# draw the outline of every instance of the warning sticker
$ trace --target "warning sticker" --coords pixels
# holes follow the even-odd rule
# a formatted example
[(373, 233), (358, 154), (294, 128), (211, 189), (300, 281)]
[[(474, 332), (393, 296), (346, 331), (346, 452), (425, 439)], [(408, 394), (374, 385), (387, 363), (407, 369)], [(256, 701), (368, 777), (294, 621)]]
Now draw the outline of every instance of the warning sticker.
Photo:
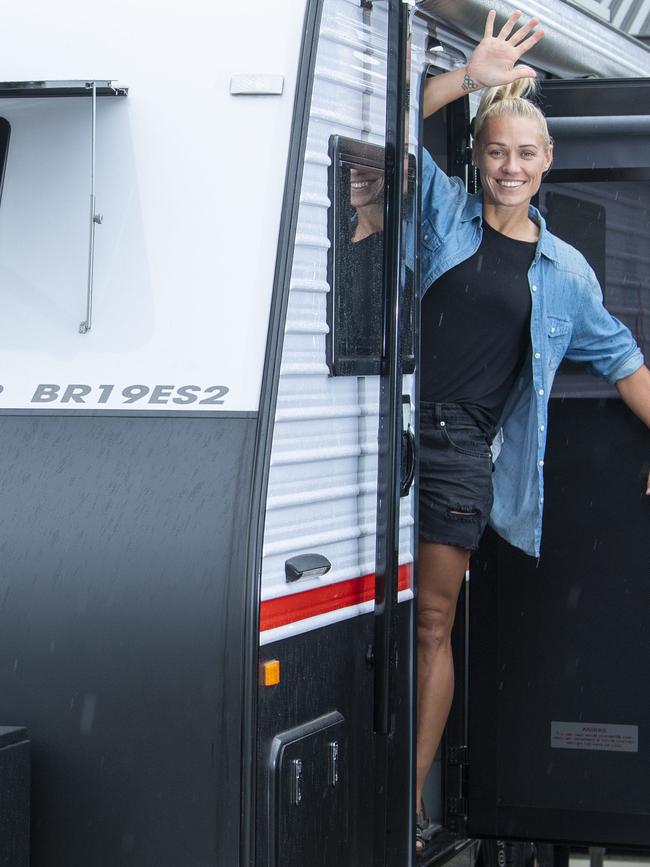
[(577, 749), (601, 751), (613, 751), (638, 752), (638, 725), (603, 724), (551, 721), (551, 747), (562, 749)]

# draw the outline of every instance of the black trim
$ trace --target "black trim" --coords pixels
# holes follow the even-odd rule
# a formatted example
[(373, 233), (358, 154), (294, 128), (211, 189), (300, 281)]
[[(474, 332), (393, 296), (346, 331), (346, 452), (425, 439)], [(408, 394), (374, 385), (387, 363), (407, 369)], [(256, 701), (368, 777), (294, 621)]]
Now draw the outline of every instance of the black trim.
[[(88, 79), (80, 81), (66, 81), (0, 82), (0, 99), (58, 98), (92, 97), (92, 86), (88, 86), (94, 79)], [(113, 87), (109, 80), (96, 81), (96, 97), (105, 97), (124, 96), (128, 95), (128, 87)]]
[(610, 168), (576, 169), (571, 168), (567, 169), (552, 169), (545, 178), (545, 182), (550, 183), (575, 182), (596, 182), (619, 181), (650, 181), (650, 168)]
[(270, 314), (255, 447), (255, 461), (251, 491), (250, 532), (246, 568), (248, 597), (246, 601), (244, 633), (245, 658), (242, 697), (243, 720), (241, 766), (242, 772), (241, 825), (241, 865), (253, 864), (255, 852), (256, 750), (260, 587), (259, 578), (261, 567), (271, 450), (287, 309), (305, 151), (310, 115), (310, 108), (323, 0), (311, 0), (307, 6), (303, 29), (302, 46), (297, 72), (293, 114), (294, 122), (290, 141)]
[(397, 0), (389, 9), (385, 171), (384, 254), (383, 285), (384, 307), (384, 349), (381, 361), (378, 486), (375, 604), (375, 733), (386, 736), (390, 730), (390, 662), (392, 638), (392, 610), (397, 601), (397, 574), (399, 558), (399, 492), (401, 472), (402, 397), (401, 392), (402, 371), (400, 362), (398, 325), (402, 291), (402, 232), (401, 219), (403, 191), (404, 128), (405, 122), (403, 106), (406, 89), (406, 50), (408, 27), (408, 7)]
[(407, 43), (409, 28), (409, 7), (401, 0), (390, 0), (388, 26), (387, 98), (386, 115), (383, 296), (384, 300), (384, 348), (381, 359), (378, 460), (374, 630), (375, 820), (373, 862), (378, 867), (387, 863), (388, 845), (387, 830), (391, 825), (388, 811), (391, 804), (391, 733), (395, 711), (396, 640), (395, 623), (398, 587), (402, 411), (402, 368), (400, 354), (400, 320), (405, 277), (402, 259), (403, 242), (402, 221), (405, 145), (405, 111), (407, 87)]
[(0, 117), (0, 202), (1, 200), (3, 187), (8, 153), (11, 133), (11, 127), (9, 122), (5, 117)]
[(647, 115), (650, 79), (585, 79), (571, 80), (561, 79), (545, 80), (542, 84), (539, 100), (542, 109), (547, 117), (566, 116), (580, 116), (584, 117), (632, 115)]
[(256, 418), (258, 414), (256, 410), (244, 411), (235, 411), (159, 410), (131, 410), (91, 408), (85, 409), (65, 409), (57, 408), (8, 408), (0, 409), (0, 416), (57, 416), (62, 418), (74, 416), (79, 417), (125, 417), (168, 418), (172, 417), (207, 418)]

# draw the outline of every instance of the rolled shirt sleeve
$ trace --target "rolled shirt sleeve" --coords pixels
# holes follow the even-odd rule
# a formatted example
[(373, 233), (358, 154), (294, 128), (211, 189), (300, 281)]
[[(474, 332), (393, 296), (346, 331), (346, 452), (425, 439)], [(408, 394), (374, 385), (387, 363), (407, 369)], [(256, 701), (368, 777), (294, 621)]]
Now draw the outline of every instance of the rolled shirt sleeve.
[(580, 281), (581, 285), (576, 295), (576, 307), (574, 311), (571, 339), (565, 355), (569, 360), (587, 364), (595, 374), (602, 377), (612, 384), (632, 374), (644, 364), (644, 357), (629, 328), (609, 312), (603, 304), (603, 294), (593, 270), (589, 266), (586, 281)]

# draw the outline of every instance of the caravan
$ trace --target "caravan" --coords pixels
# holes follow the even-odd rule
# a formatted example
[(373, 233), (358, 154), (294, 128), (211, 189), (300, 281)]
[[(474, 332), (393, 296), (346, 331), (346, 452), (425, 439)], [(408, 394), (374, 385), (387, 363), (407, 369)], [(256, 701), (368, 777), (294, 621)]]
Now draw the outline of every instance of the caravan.
[[(470, 186), (477, 182), (467, 159), (470, 100), (423, 124), (420, 102), (425, 76), (462, 64), (480, 34), (488, 3), (439, 0), (293, 0), (236, 4), (121, 2), (103, 10), (67, 0), (59, 7), (40, 1), (5, 13), (0, 92), (1, 487), (0, 530), (0, 724), (25, 725), (32, 746), (31, 863), (36, 867), (317, 867), (413, 864), (413, 649), (417, 562), (418, 184), (423, 145)], [(554, 503), (549, 503), (543, 588), (533, 563), (492, 540), (470, 574), (458, 623), (458, 696), (444, 754), (434, 766), (425, 797), (440, 825), (426, 862), (472, 861), (475, 836), (648, 847), (648, 715), (617, 677), (622, 665), (648, 666), (650, 648), (641, 630), (647, 504), (621, 494), (618, 459), (580, 437), (586, 423), (624, 440), (633, 465), (646, 435), (578, 371), (566, 370), (558, 380)], [(525, 11), (543, 18), (548, 36), (529, 59), (539, 70), (554, 136), (565, 144), (541, 203), (560, 233), (603, 266), (608, 302), (643, 340), (649, 329), (648, 240), (650, 233), (650, 51), (570, 4), (530, 1)], [(362, 248), (349, 244), (361, 198), (374, 196), (379, 220)], [(627, 620), (618, 647), (603, 610), (615, 582)], [(569, 487), (568, 476), (593, 491), (593, 465), (607, 470), (608, 503)], [(570, 748), (578, 722), (602, 728), (595, 749)], [(566, 532), (585, 538), (569, 559)], [(602, 747), (626, 733), (630, 750)]]

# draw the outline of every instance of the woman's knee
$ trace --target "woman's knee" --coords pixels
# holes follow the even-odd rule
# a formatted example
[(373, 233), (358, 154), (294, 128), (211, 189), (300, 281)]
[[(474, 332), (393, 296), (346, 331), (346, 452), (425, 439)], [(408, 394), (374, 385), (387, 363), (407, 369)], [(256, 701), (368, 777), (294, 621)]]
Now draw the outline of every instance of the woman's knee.
[(418, 642), (422, 648), (436, 651), (441, 647), (449, 644), (455, 615), (456, 604), (454, 599), (442, 598), (428, 604), (419, 604), (417, 621), (418, 627)]

